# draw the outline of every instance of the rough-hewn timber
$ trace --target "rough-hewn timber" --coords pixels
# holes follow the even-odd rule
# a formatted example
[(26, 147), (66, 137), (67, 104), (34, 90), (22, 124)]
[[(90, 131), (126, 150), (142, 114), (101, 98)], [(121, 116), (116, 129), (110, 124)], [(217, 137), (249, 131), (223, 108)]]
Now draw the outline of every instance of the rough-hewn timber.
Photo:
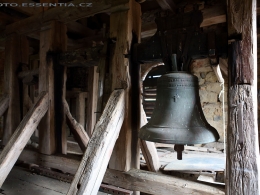
[(256, 0), (242, 0), (238, 1), (234, 0), (228, 0), (228, 32), (230, 39), (235, 40), (231, 44), (229, 58), (229, 127), (227, 135), (227, 158), (226, 191), (226, 195), (257, 195), (260, 193), (259, 156), (259, 150), (257, 118), (257, 50), (256, 19)]
[(44, 92), (43, 92), (39, 95), (39, 99), (26, 115), (17, 128), (11, 138), (7, 144), (4, 148), (0, 155), (0, 188), (11, 170), (19, 156), (35, 130), (40, 121), (46, 112), (48, 108), (49, 101), (48, 100), (48, 94)]
[(83, 153), (85, 150), (89, 141), (89, 137), (86, 132), (83, 126), (74, 119), (69, 110), (69, 108), (68, 104), (65, 99), (64, 102), (64, 109), (66, 114), (66, 118), (67, 124), (71, 131), (74, 137), (74, 138), (78, 143)]
[(68, 195), (72, 195), (76, 194), (81, 195), (85, 194), (92, 195), (96, 195), (103, 178), (115, 143), (119, 133), (121, 127), (123, 122), (125, 110), (125, 93), (123, 89), (119, 90), (115, 90), (111, 95), (102, 115), (96, 125), (92, 136), (90, 140), (87, 148), (84, 154), (79, 167), (73, 181), (67, 194)]

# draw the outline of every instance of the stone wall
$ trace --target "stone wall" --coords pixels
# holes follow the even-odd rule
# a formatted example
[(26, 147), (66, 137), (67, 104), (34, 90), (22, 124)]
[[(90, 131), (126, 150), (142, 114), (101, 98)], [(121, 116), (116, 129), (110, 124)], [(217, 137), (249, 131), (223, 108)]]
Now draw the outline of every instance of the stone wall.
[[(219, 95), (222, 89), (222, 87), (218, 81), (218, 80), (209, 62), (209, 59), (201, 59), (194, 61), (191, 65), (191, 72), (198, 77), (199, 81), (199, 85), (200, 87), (199, 91), (201, 103), (202, 108), (205, 116), (210, 125), (211, 125), (215, 128), (216, 128), (220, 136), (220, 138), (219, 142), (223, 142), (224, 140), (224, 134), (223, 119), (222, 102), (223, 98), (222, 94), (219, 98)], [(227, 92), (228, 88), (227, 79), (225, 79), (224, 89), (224, 109), (225, 127), (227, 127), (227, 121), (228, 117), (227, 108)]]

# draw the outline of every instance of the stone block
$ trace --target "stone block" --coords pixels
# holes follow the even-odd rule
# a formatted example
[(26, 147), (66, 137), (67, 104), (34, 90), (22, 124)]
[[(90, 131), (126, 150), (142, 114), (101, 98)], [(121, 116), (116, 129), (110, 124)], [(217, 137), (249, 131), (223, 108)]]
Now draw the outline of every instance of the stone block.
[(213, 103), (217, 102), (218, 98), (218, 94), (213, 92), (211, 92), (204, 90), (200, 90), (199, 92), (200, 98), (200, 100), (203, 104), (204, 102), (209, 103)]
[(218, 81), (218, 80), (214, 72), (208, 72), (205, 78), (206, 82), (210, 82), (214, 83)]

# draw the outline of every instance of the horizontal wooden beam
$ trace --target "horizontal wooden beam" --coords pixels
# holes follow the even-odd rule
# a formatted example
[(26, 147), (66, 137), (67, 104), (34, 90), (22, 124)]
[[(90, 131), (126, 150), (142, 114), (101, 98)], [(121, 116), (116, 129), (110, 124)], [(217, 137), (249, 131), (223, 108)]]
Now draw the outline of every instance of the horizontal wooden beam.
[[(56, 20), (66, 24), (72, 21), (75, 21), (82, 18), (91, 16), (100, 13), (108, 12), (112, 12), (129, 9), (128, 5), (126, 4), (127, 0), (115, 0), (117, 1), (108, 0), (110, 1), (103, 0), (99, 1), (93, 1), (92, 7), (65, 7), (67, 6), (53, 8), (43, 12), (17, 22), (11, 24), (6, 27), (5, 31), (0, 34), (1, 39), (14, 32), (21, 34), (28, 34), (39, 30), (44, 23), (54, 20)], [(72, 2), (76, 5), (82, 3), (82, 0), (76, 0)]]
[[(203, 14), (203, 22), (201, 23), (201, 27), (204, 27), (212, 25), (226, 22), (226, 7), (224, 6), (213, 6), (215, 7), (207, 8), (201, 10)], [(154, 22), (150, 22), (148, 23), (147, 23), (142, 26), (142, 30), (141, 37), (144, 38), (149, 37), (154, 35), (157, 29), (156, 23)], [(258, 8), (257, 9), (257, 13), (260, 14), (260, 7)]]
[(0, 155), (0, 187), (1, 187), (11, 170), (28, 141), (42, 118), (47, 111), (49, 103), (48, 98), (48, 93), (44, 92), (43, 92), (39, 95), (39, 99), (29, 111), (19, 125), (12, 136), (7, 144), (4, 148)]
[(39, 75), (39, 69), (35, 69), (33, 70), (29, 70), (23, 71), (18, 73), (18, 78), (22, 79), (28, 76), (34, 76)]
[(179, 178), (173, 176), (169, 176), (141, 170), (133, 169), (127, 172), (123, 172), (111, 169), (107, 169), (106, 173), (103, 179), (103, 182), (130, 190), (139, 191), (150, 194), (159, 194), (166, 195), (170, 194), (179, 195), (225, 195), (224, 187), (215, 187), (200, 183)]
[(88, 67), (97, 66), (100, 58), (100, 53), (103, 47), (104, 46), (100, 46), (98, 47), (92, 47), (85, 49), (78, 50), (59, 54), (58, 60), (59, 64), (64, 66), (71, 67)]
[[(139, 191), (150, 194), (162, 194), (191, 195), (224, 195), (224, 186), (212, 186), (204, 184), (200, 182), (196, 182), (183, 179), (177, 177), (169, 176), (163, 174), (133, 169), (127, 172), (118, 171), (110, 169), (107, 169), (104, 177), (102, 182), (112, 185), (126, 189)], [(80, 164), (80, 158), (77, 156), (71, 157), (73, 156), (58, 155), (47, 155), (41, 154), (36, 151), (25, 149), (19, 158), (19, 160), (35, 164), (46, 167), (54, 168), (62, 171), (66, 173), (75, 174)]]

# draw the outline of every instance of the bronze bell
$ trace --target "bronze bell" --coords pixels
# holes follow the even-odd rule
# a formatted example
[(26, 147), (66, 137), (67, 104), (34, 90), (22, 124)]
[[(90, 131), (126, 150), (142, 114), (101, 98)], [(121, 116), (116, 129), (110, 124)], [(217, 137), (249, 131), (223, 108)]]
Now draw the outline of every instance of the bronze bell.
[(218, 141), (219, 137), (217, 130), (208, 124), (203, 113), (200, 102), (198, 83), (198, 79), (197, 77), (186, 72), (171, 72), (158, 78), (157, 83), (157, 94), (156, 105), (151, 118), (149, 122), (140, 129), (139, 137), (144, 140), (155, 142), (180, 145), (191, 144), (200, 144)]

